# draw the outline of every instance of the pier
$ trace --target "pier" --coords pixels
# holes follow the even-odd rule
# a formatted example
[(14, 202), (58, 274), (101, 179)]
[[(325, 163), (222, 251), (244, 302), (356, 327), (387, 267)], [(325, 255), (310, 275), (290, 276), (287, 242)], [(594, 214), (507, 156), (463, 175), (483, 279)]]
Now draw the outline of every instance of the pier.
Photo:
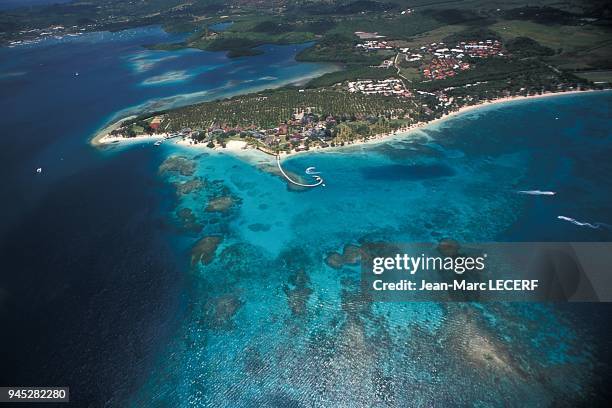
[(316, 182), (317, 183), (311, 184), (306, 184), (300, 183), (292, 179), (286, 174), (281, 165), (280, 160), (280, 156), (278, 155), (277, 154), (276, 159), (278, 168), (282, 175), (291, 183), (298, 186), (305, 187), (310, 187), (308, 188), (316, 187), (320, 185), (325, 186), (324, 181), (320, 176), (316, 175), (312, 176)]

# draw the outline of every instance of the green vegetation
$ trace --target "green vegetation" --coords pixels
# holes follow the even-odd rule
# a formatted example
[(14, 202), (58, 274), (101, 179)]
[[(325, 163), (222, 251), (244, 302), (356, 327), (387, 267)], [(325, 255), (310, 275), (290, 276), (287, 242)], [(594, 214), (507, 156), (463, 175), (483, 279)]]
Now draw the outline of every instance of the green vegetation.
[(600, 71), (576, 72), (575, 75), (581, 78), (597, 83), (605, 83), (612, 84), (612, 70), (602, 70)]
[(529, 21), (510, 20), (493, 24), (491, 28), (500, 34), (505, 41), (509, 41), (519, 37), (528, 37), (536, 41), (540, 44), (555, 51), (555, 55), (547, 58), (548, 62), (560, 68), (569, 69), (608, 69), (612, 67), (612, 30), (606, 27), (592, 24), (578, 25), (546, 25)]
[(331, 34), (326, 36), (313, 46), (304, 50), (297, 55), (296, 59), (300, 61), (329, 62), (327, 61), (367, 65), (378, 65), (385, 57), (375, 53), (368, 53), (361, 51), (355, 51), (355, 45), (357, 42), (354, 38), (340, 34)]
[(325, 87), (346, 81), (352, 81), (362, 79), (384, 79), (398, 76), (397, 75), (396, 70), (391, 68), (366, 67), (360, 66), (350, 66), (343, 70), (325, 74), (308, 82), (307, 86), (310, 88), (321, 87)]
[[(504, 90), (515, 93), (522, 89), (527, 93), (556, 90), (558, 84), (570, 84), (574, 86), (581, 83), (586, 85), (586, 81), (580, 79), (570, 74), (559, 73), (544, 63), (534, 60), (525, 60), (496, 58), (480, 61), (475, 69), (460, 72), (455, 77), (439, 80), (419, 83), (414, 86), (421, 90), (432, 91), (441, 90), (451, 87), (462, 87), (470, 85), (460, 93), (477, 96), (480, 91), (489, 95), (493, 92), (498, 92)], [(482, 83), (477, 88), (472, 85)], [(454, 89), (455, 93), (460, 92)]]
[(449, 36), (458, 32), (465, 30), (466, 26), (460, 25), (447, 25), (412, 36), (407, 39), (398, 42), (399, 46), (404, 47), (409, 47), (415, 49), (433, 42), (438, 42), (442, 39), (450, 38)]
[[(341, 143), (396, 129), (411, 123), (433, 119), (462, 106), (501, 96), (538, 93), (594, 86), (589, 81), (610, 81), (612, 65), (612, 32), (605, 2), (561, 2), (554, 0), (539, 0), (527, 7), (523, 0), (510, 0), (493, 4), (486, 0), (444, 1), (426, 0), (264, 0), (256, 2), (209, 0), (141, 0), (134, 2), (119, 0), (90, 0), (57, 5), (36, 7), (0, 13), (0, 42), (35, 38), (53, 25), (54, 34), (100, 30), (115, 30), (153, 24), (162, 25), (167, 31), (189, 33), (181, 43), (151, 45), (157, 50), (173, 50), (189, 47), (213, 51), (227, 51), (229, 57), (245, 57), (262, 53), (258, 47), (265, 44), (315, 43), (297, 56), (300, 61), (337, 62), (344, 64), (345, 70), (326, 74), (309, 82), (304, 90), (288, 88), (204, 103), (160, 113), (165, 129), (209, 145), (224, 144), (227, 137), (253, 137), (259, 145), (268, 139), (265, 148), (285, 149), (322, 140)], [(149, 114), (123, 124), (116, 132), (127, 136), (154, 132)], [(437, 48), (457, 47), (459, 42), (501, 40), (489, 55), (483, 50), (487, 45), (469, 44), (461, 50), (447, 50), (448, 55), (440, 54)], [(379, 80), (396, 77), (398, 85), (388, 91), (379, 90), (394, 81), (379, 83), (365, 82), (348, 90), (346, 81)], [(385, 44), (364, 45), (356, 32), (367, 32), (360, 37), (376, 38)], [(215, 30), (215, 23), (233, 21), (231, 26)], [(377, 68), (384, 60), (389, 68)], [(272, 130), (282, 124), (289, 129)], [(443, 41), (446, 46), (431, 45)]]
[(455, 8), (431, 9), (426, 9), (423, 14), (437, 21), (446, 25), (463, 24), (461, 25), (479, 26), (477, 27), (485, 26), (492, 22), (492, 19), (472, 8), (466, 7), (461, 9)]
[(182, 0), (150, 0), (134, 2), (128, 2), (121, 0), (89, 0), (85, 2), (77, 1), (66, 3), (36, 6), (0, 12), (0, 41), (10, 40), (18, 37), (21, 30), (41, 29), (56, 25), (68, 27), (76, 26), (80, 28), (85, 27), (89, 30), (101, 30), (116, 31), (128, 28), (149, 25), (160, 24), (172, 31), (190, 31), (194, 29), (196, 21), (225, 11), (227, 7), (222, 2), (215, 0), (197, 0), (187, 4)]
[[(152, 45), (154, 49), (169, 50), (191, 47), (215, 51), (229, 51), (229, 56), (246, 56), (261, 53), (253, 48), (263, 44), (285, 44), (318, 41), (315, 46), (303, 51), (297, 58), (304, 61), (331, 61), (363, 66), (376, 65), (389, 56), (382, 52), (365, 53), (355, 50), (356, 31), (375, 32), (397, 42), (398, 46), (410, 47), (443, 40), (448, 43), (499, 37), (521, 49), (512, 51), (522, 58), (544, 58), (554, 66), (570, 70), (607, 69), (612, 68), (612, 31), (604, 2), (561, 2), (550, 0), (539, 0), (527, 6), (519, 0), (492, 3), (484, 0), (449, 1), (417, 0), (351, 0), (309, 1), (263, 0), (252, 5), (245, 1), (195, 0), (187, 2), (180, 0), (145, 0), (134, 2), (119, 0), (88, 0), (88, 1), (25, 8), (0, 13), (0, 42), (28, 36), (19, 30), (41, 29), (55, 25), (93, 30), (114, 30), (160, 23), (167, 31), (194, 33), (182, 43)], [(230, 20), (235, 23), (225, 31), (215, 32), (209, 28), (215, 23)], [(529, 38), (541, 45), (529, 52), (527, 43), (514, 39)], [(400, 14), (410, 7), (411, 13)]]
[(493, 39), (502, 40), (499, 34), (485, 26), (481, 26), (479, 27), (467, 27), (462, 30), (457, 31), (443, 38), (444, 42), (451, 44), (455, 44), (464, 41), (477, 41), (482, 40)]
[(391, 39), (406, 39), (417, 34), (423, 33), (440, 27), (442, 24), (434, 19), (424, 16), (408, 15), (397, 17), (359, 18), (344, 19), (337, 22), (336, 26), (330, 29), (316, 45), (301, 52), (296, 59), (303, 61), (330, 61), (354, 64), (371, 65), (377, 65), (390, 55), (384, 52), (368, 53), (354, 49), (359, 39), (353, 34), (358, 31), (371, 32), (376, 32)]
[(392, 39), (399, 39), (406, 38), (441, 27), (445, 24), (431, 17), (417, 13), (411, 15), (383, 17), (360, 17), (348, 18), (338, 21), (337, 25), (329, 31), (329, 34), (341, 34), (347, 36), (352, 36), (357, 31), (374, 32)]
[(536, 41), (528, 37), (518, 37), (508, 41), (506, 44), (506, 49), (515, 57), (519, 58), (523, 58), (543, 56), (550, 56), (555, 54), (554, 50), (548, 47), (543, 46)]
[(216, 31), (209, 26), (213, 25), (208, 23), (201, 27), (184, 42), (172, 44), (155, 44), (149, 48), (161, 50), (172, 50), (190, 47), (211, 51), (228, 51), (228, 56), (233, 57), (257, 55), (262, 52), (253, 48), (266, 44), (291, 44), (302, 43), (315, 40), (316, 34), (308, 30), (311, 29), (320, 31), (324, 28), (313, 23), (295, 23), (283, 18), (271, 20), (266, 16), (256, 16), (236, 17), (231, 26), (223, 31)]
[(216, 125), (225, 125), (245, 127), (254, 126), (260, 128), (267, 128), (274, 127), (290, 119), (296, 110), (304, 111), (312, 107), (318, 115), (325, 117), (330, 115), (348, 120), (354, 120), (358, 117), (374, 116), (397, 117), (403, 115), (407, 105), (405, 101), (396, 98), (379, 95), (367, 95), (339, 90), (315, 89), (307, 89), (301, 92), (295, 89), (284, 89), (240, 96), (220, 101), (207, 102), (166, 112), (164, 122), (170, 121), (169, 130), (179, 130), (183, 128), (201, 129)]
[(404, 79), (411, 83), (413, 82), (422, 80), (422, 75), (418, 68), (414, 66), (411, 66), (409, 62), (405, 62), (400, 65), (399, 75)]
[(231, 51), (243, 54), (245, 51), (263, 44), (282, 44), (303, 43), (309, 41), (314, 40), (314, 34), (303, 32), (287, 32), (275, 34), (256, 32), (249, 32), (229, 31), (220, 33), (214, 36), (204, 36), (186, 44), (190, 47), (213, 51)]

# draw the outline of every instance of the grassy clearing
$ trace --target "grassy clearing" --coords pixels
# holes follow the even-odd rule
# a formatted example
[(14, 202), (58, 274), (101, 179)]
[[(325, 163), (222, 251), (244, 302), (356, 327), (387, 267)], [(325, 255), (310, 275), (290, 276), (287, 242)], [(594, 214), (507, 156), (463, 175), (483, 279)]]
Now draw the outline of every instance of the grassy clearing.
[(443, 26), (442, 23), (434, 19), (420, 14), (416, 15), (412, 15), (395, 17), (373, 17), (365, 18), (361, 17), (347, 18), (339, 22), (336, 27), (330, 30), (329, 33), (336, 34), (340, 34), (352, 37), (355, 31), (377, 32), (381, 35), (385, 35), (390, 39), (406, 39), (414, 35), (430, 31)]
[(462, 25), (447, 25), (439, 28), (415, 35), (407, 40), (398, 42), (403, 47), (417, 48), (430, 43), (434, 42), (438, 42), (442, 39), (450, 35), (463, 31), (467, 27)]
[(534, 39), (543, 45), (555, 49), (563, 48), (563, 52), (572, 52), (592, 48), (598, 45), (604, 44), (612, 40), (612, 31), (602, 27), (590, 25), (586, 26), (580, 26), (546, 25), (525, 21), (510, 20), (493, 24), (490, 28), (499, 33), (506, 40), (512, 38), (523, 36), (529, 37)]
[(596, 71), (576, 73), (577, 76), (594, 82), (601, 82), (612, 83), (612, 70), (606, 70), (602, 71)]
[(551, 63), (565, 69), (609, 67), (604, 65), (610, 64), (609, 58), (612, 50), (612, 30), (599, 26), (589, 25), (579, 26), (557, 25), (546, 25), (525, 21), (510, 20), (494, 24), (490, 28), (498, 33), (506, 40), (522, 36), (529, 37), (556, 51), (556, 55), (548, 59)]
[(321, 76), (310, 81), (307, 85), (309, 88), (330, 86), (345, 81), (351, 81), (363, 79), (385, 79), (391, 77), (397, 77), (396, 70), (392, 68), (362, 67), (356, 66), (358, 67), (349, 66), (347, 69), (335, 72), (328, 73)]
[(419, 68), (411, 67), (401, 67), (400, 72), (401, 76), (407, 80), (412, 82), (417, 81), (419, 81), (423, 79), (423, 77), (418, 69)]

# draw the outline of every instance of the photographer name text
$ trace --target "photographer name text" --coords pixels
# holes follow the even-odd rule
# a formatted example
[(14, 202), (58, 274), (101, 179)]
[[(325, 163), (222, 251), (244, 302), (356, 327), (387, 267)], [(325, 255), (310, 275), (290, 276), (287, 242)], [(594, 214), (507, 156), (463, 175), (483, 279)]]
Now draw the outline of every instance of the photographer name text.
[(382, 280), (374, 280), (372, 284), (373, 289), (377, 291), (534, 291), (538, 286), (538, 280), (489, 280), (485, 282), (470, 282), (463, 280), (454, 280), (451, 282), (431, 282), (424, 280), (417, 282), (405, 279), (395, 282), (386, 282)]

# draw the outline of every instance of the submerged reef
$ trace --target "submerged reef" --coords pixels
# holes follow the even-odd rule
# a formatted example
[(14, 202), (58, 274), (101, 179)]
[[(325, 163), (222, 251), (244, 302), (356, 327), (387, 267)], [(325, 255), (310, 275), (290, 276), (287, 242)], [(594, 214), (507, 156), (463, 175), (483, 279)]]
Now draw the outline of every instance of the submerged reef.
[(214, 197), (210, 200), (205, 208), (205, 212), (227, 212), (235, 205), (236, 201), (232, 196), (220, 196), (218, 197)]
[(288, 284), (283, 285), (283, 290), (286, 295), (291, 311), (294, 316), (302, 316), (306, 314), (308, 300), (313, 291), (309, 286), (310, 280), (304, 269), (300, 269), (294, 274), (290, 275)]
[(217, 214), (226, 217), (233, 213), (234, 210), (238, 209), (242, 202), (242, 198), (235, 196), (222, 180), (214, 180), (208, 184), (206, 189), (207, 203), (204, 209), (204, 213), (210, 213), (210, 215)]
[(223, 237), (219, 235), (213, 235), (211, 236), (206, 236), (196, 242), (191, 251), (191, 264), (196, 265), (199, 261), (204, 265), (210, 264), (214, 259), (216, 251), (219, 245), (223, 241)]
[(254, 232), (262, 232), (269, 231), (272, 225), (260, 223), (253, 223), (255, 224), (250, 224), (246, 227), (250, 230)]
[(218, 245), (218, 241), (229, 234), (229, 222), (237, 215), (236, 211), (242, 203), (242, 198), (235, 196), (223, 180), (217, 179), (212, 180), (202, 173), (196, 173), (198, 158), (208, 156), (202, 153), (193, 158), (174, 155), (167, 158), (159, 167), (159, 174), (164, 176), (167, 182), (171, 183), (175, 188), (177, 197), (175, 211), (177, 226), (180, 231), (191, 233), (198, 233), (205, 229), (209, 235), (197, 242), (192, 250), (192, 264), (208, 264), (214, 256), (214, 249)]
[(183, 176), (191, 176), (195, 173), (196, 167), (196, 163), (193, 161), (183, 156), (170, 156), (160, 165), (159, 170), (160, 174), (168, 173), (172, 172), (177, 173)]
[(344, 247), (342, 254), (336, 252), (332, 252), (328, 254), (325, 260), (326, 264), (331, 267), (335, 269), (340, 269), (346, 265), (354, 265), (358, 264), (361, 257), (360, 251), (360, 247), (352, 244), (349, 244)]
[(175, 188), (178, 195), (185, 195), (193, 193), (198, 192), (207, 185), (207, 181), (199, 177), (198, 177), (185, 181), (180, 181), (174, 183)]
[(181, 225), (182, 229), (188, 232), (195, 232), (193, 233), (202, 232), (203, 226), (197, 222), (197, 218), (193, 212), (190, 208), (180, 208), (176, 213), (179, 221)]
[(214, 329), (232, 329), (232, 319), (243, 304), (243, 303), (235, 294), (227, 294), (209, 299), (204, 305), (204, 311), (202, 321), (205, 326), (206, 327)]
[[(154, 376), (148, 380), (146, 403), (156, 405), (180, 405), (179, 388), (188, 392), (196, 406), (301, 406), (394, 407), (419, 406), (583, 406), (596, 392), (600, 352), (594, 336), (563, 307), (551, 304), (424, 302), (382, 301), (363, 286), (359, 263), (374, 256), (404, 252), (395, 242), (439, 242), (437, 249), (440, 255), (455, 257), (476, 249), (458, 244), (496, 236), (516, 219), (502, 214), (516, 207), (515, 179), (503, 181), (509, 191), (497, 194), (499, 176), (524, 164), (522, 157), (503, 158), (496, 150), (500, 143), (487, 131), (487, 157), (481, 161), (471, 157), (464, 163), (453, 163), (465, 183), (446, 181), (433, 168), (389, 167), (387, 156), (373, 162), (381, 172), (399, 172), (406, 185), (368, 184), (382, 176), (380, 172), (344, 175), (338, 170), (327, 191), (318, 188), (314, 194), (287, 194), (280, 178), (246, 170), (241, 163), (212, 158), (191, 177), (172, 171), (167, 178), (183, 181), (200, 175), (207, 185), (177, 198), (184, 223), (194, 218), (204, 227), (191, 250), (193, 267), (183, 320)], [(360, 165), (361, 157), (342, 157), (341, 171)], [(409, 144), (400, 153), (408, 159), (422, 154), (425, 148), (412, 151)], [(321, 156), (319, 168), (333, 169), (330, 156)], [(287, 164), (295, 170), (305, 165), (298, 159)], [(397, 188), (399, 200), (382, 197)], [(492, 165), (501, 166), (498, 173), (487, 172)], [(438, 154), (436, 148), (431, 148), (427, 159)], [(466, 148), (484, 148), (469, 141)], [(337, 214), (354, 214), (353, 218), (343, 219)], [(467, 272), (460, 279), (475, 279)], [(459, 200), (444, 199), (458, 193)], [(474, 205), (473, 193), (482, 205)]]
[(450, 239), (442, 239), (439, 243), (437, 247), (438, 252), (443, 256), (448, 257), (454, 257), (459, 255), (460, 245), (457, 241)]

